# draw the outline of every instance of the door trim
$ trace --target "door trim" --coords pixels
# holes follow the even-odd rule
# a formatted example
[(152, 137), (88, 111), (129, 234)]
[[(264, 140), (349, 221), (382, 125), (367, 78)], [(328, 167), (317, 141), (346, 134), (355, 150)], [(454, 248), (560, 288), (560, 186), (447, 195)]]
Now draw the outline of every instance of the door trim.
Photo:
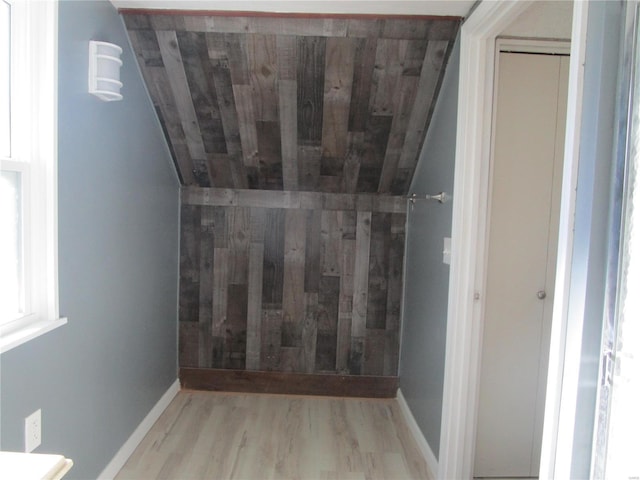
[[(449, 288), (443, 403), (438, 478), (472, 478), (478, 395), (486, 264), (485, 256), (489, 190), (489, 175), (496, 38), (515, 18), (534, 2), (530, 1), (513, 2), (509, 0), (480, 3), (462, 26), (460, 36), (461, 50), (452, 231), (452, 258)], [(562, 192), (556, 281), (541, 464), (541, 478), (552, 478), (555, 470), (556, 448), (566, 444), (566, 428), (560, 428), (560, 399), (569, 373), (569, 398), (573, 386), (571, 378), (577, 379), (577, 371), (565, 371), (565, 341), (577, 338), (575, 330), (568, 332), (567, 304), (572, 252), (572, 230), (577, 178), (584, 56), (586, 40), (587, 3), (575, 1), (574, 6)]]

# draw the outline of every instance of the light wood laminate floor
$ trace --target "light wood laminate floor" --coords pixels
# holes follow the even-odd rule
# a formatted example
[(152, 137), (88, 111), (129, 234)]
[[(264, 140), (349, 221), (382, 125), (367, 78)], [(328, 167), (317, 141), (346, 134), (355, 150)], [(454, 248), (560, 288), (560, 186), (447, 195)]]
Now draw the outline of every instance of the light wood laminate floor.
[(118, 474), (117, 479), (242, 479), (251, 480), (312, 479), (325, 480), (432, 479), (427, 466), (406, 424), (395, 399), (364, 399), (181, 391), (176, 397)]

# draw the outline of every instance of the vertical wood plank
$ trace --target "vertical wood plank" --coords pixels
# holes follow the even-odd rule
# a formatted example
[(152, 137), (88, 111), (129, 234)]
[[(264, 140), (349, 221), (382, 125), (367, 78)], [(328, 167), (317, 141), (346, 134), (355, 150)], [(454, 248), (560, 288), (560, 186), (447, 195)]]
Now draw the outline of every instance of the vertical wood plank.
[(213, 367), (219, 368), (223, 368), (223, 352), (224, 330), (227, 319), (228, 285), (229, 253), (229, 248), (214, 248), (213, 277), (213, 313), (211, 321), (211, 331), (214, 338), (214, 348), (217, 353), (214, 357)]
[(257, 121), (256, 125), (258, 144), (259, 178), (259, 186), (261, 190), (282, 190), (283, 183), (282, 172), (281, 137), (279, 124), (277, 122), (265, 121)]
[(278, 113), (278, 93), (276, 85), (277, 77), (277, 53), (275, 35), (250, 35), (247, 41), (247, 55), (250, 83), (253, 90), (254, 109), (256, 120), (260, 121), (277, 122), (279, 118)]
[(342, 254), (342, 212), (323, 210), (321, 216), (321, 269), (322, 275), (329, 276), (340, 276), (341, 272)]
[(222, 188), (233, 185), (233, 179), (229, 156), (225, 154), (208, 154), (209, 173), (214, 187)]
[(347, 152), (347, 139), (350, 101), (352, 93), (352, 86), (354, 70), (355, 41), (350, 38), (334, 38), (327, 38), (326, 45), (326, 59), (324, 89), (324, 105), (322, 135), (322, 157), (339, 158), (344, 158)]
[(244, 164), (248, 167), (258, 167), (258, 148), (256, 126), (255, 116), (253, 102), (252, 98), (251, 87), (247, 85), (237, 85), (233, 84), (232, 88), (238, 117), (239, 131)]
[(280, 363), (279, 372), (300, 372), (301, 367), (304, 363), (304, 353), (302, 347), (286, 347), (282, 346), (280, 350)]
[(218, 100), (215, 93), (206, 43), (205, 35), (201, 33), (187, 32), (177, 32), (179, 48), (191, 94), (192, 101), (200, 130), (204, 147), (205, 153), (227, 153), (227, 149), (218, 106)]
[(445, 41), (429, 41), (422, 67), (413, 109), (409, 121), (403, 148), (399, 163), (399, 169), (414, 169), (420, 146), (423, 139), (430, 109), (428, 107), (434, 99), (441, 76), (441, 71), (443, 67), (449, 42)]
[(259, 370), (261, 367), (260, 363), (262, 330), (261, 332), (262, 320), (262, 290), (264, 243), (265, 213), (264, 209), (256, 208), (251, 208), (251, 234), (249, 250), (249, 264), (247, 320), (247, 334), (246, 367), (249, 370)]
[(373, 212), (371, 222), (371, 232), (369, 262), (366, 329), (385, 329), (386, 324), (387, 306), (387, 282), (389, 266), (389, 252), (391, 244), (390, 235), (391, 224), (390, 214)]
[(337, 338), (336, 369), (338, 373), (344, 374), (348, 373), (348, 366), (351, 338), (354, 284), (354, 278), (356, 247), (355, 236), (356, 219), (355, 214), (351, 216), (345, 214), (354, 212), (345, 212), (344, 221), (346, 231), (349, 218), (353, 217), (353, 239), (343, 236), (342, 247), (342, 272), (340, 286)]
[(366, 333), (364, 351), (364, 356), (362, 370), (362, 375), (382, 375), (384, 367), (384, 360), (385, 344), (386, 340), (385, 335), (385, 330), (373, 329), (368, 329)]
[(305, 292), (312, 293), (317, 293), (319, 290), (319, 286), (321, 270), (321, 228), (322, 210), (309, 210), (307, 214), (306, 239), (305, 260), (305, 277), (304, 284)]
[(298, 122), (298, 138), (299, 144), (313, 146), (320, 146), (322, 135), (322, 125), (324, 86), (325, 47), (326, 39), (322, 37), (297, 37), (297, 46), (298, 59), (297, 74)]
[(230, 167), (235, 188), (248, 188), (248, 180), (243, 158), (238, 121), (238, 117), (233, 90), (228, 60), (220, 50), (220, 37), (209, 33), (206, 37), (208, 52), (211, 62), (211, 72), (219, 104), (222, 122), (230, 163)]
[(398, 103), (394, 108), (395, 113), (391, 124), (389, 137), (386, 149), (383, 166), (378, 187), (378, 193), (390, 193), (392, 184), (395, 177), (400, 158), (411, 113), (413, 109), (418, 85), (418, 77), (412, 76), (401, 76), (399, 83), (399, 93), (396, 97)]
[[(298, 166), (300, 185), (300, 189), (311, 191), (316, 190), (319, 182), (321, 159), (321, 148), (313, 146), (298, 146)], [(300, 115), (300, 110), (297, 114)]]
[(262, 318), (261, 333), (262, 331), (260, 358), (260, 369), (267, 371), (276, 371), (280, 368), (281, 334), (282, 310), (274, 309), (262, 309)]
[(162, 67), (146, 67), (141, 71), (145, 72), (148, 79), (147, 84), (151, 94), (157, 102), (156, 110), (160, 118), (164, 120), (161, 123), (165, 132), (165, 136), (169, 136), (169, 145), (177, 166), (179, 175), (184, 185), (196, 185), (197, 183), (193, 175), (194, 165), (191, 159), (184, 130), (182, 126), (171, 87), (164, 68)]
[(213, 219), (215, 228), (214, 231), (214, 242), (216, 248), (229, 248), (229, 215), (232, 210), (228, 207), (215, 207), (213, 210)]
[(179, 322), (179, 367), (199, 367), (199, 332), (200, 330), (198, 321)]
[(212, 366), (212, 359), (211, 338), (212, 334), (211, 323), (213, 312), (213, 298), (214, 276), (213, 266), (215, 261), (214, 246), (214, 217), (213, 213), (214, 207), (202, 207), (201, 213), (200, 238), (200, 280), (199, 303), (199, 343), (198, 366), (203, 367), (208, 367)]
[(402, 67), (401, 63), (404, 58), (408, 45), (408, 41), (385, 39), (379, 39), (377, 43), (375, 66), (372, 81), (373, 86), (369, 108), (372, 115), (381, 115), (390, 116), (394, 114), (394, 107), (397, 102), (396, 97), (398, 93), (398, 84), (402, 71)]
[(342, 191), (346, 193), (355, 193), (357, 189), (358, 179), (361, 159), (363, 155), (364, 147), (364, 132), (350, 132), (348, 135), (348, 151), (343, 165), (342, 182)]
[(282, 166), (283, 186), (284, 190), (298, 190), (298, 171), (297, 128), (297, 92), (296, 69), (296, 44), (295, 37), (291, 36), (278, 35), (276, 40), (277, 46), (278, 90), (281, 141), (282, 151)]
[(320, 289), (318, 297), (317, 330), (317, 338), (315, 367), (317, 372), (335, 372), (336, 364), (337, 342), (337, 325), (339, 304), (340, 278), (331, 276), (322, 276), (320, 280)]
[(250, 235), (250, 213), (249, 208), (245, 207), (228, 208), (229, 216), (229, 245), (230, 249), (229, 266), (229, 283), (237, 285), (246, 285), (248, 282), (248, 262)]
[(357, 191), (359, 193), (373, 193), (377, 191), (384, 160), (384, 155), (390, 132), (393, 118), (390, 116), (376, 116), (372, 115), (367, 120), (364, 139), (364, 149), (359, 172)]
[(304, 292), (305, 318), (302, 333), (302, 341), (304, 353), (304, 367), (303, 371), (306, 373), (313, 373), (315, 370), (317, 335), (318, 301), (318, 293), (310, 293)]
[(363, 132), (365, 128), (367, 118), (369, 114), (369, 100), (371, 93), (373, 72), (375, 64), (377, 41), (375, 37), (359, 39), (356, 44), (355, 58), (359, 60), (355, 65), (351, 100), (349, 116), (349, 132)]
[(406, 214), (391, 214), (391, 243), (389, 255), (388, 290), (386, 320), (386, 337), (383, 375), (396, 375), (398, 369), (400, 320), (402, 297), (403, 265), (404, 255)]
[(364, 337), (359, 337), (351, 336), (351, 345), (349, 353), (349, 373), (352, 375), (361, 375), (363, 370), (364, 342)]
[(180, 279), (179, 302), (179, 322), (199, 322), (199, 294), (200, 272), (201, 214), (201, 206), (181, 204), (180, 252)]
[(224, 368), (235, 369), (245, 369), (247, 327), (247, 304), (248, 294), (247, 285), (238, 285), (230, 284), (228, 288), (227, 311), (227, 320), (225, 327), (224, 336), (225, 340), (223, 362)]
[(198, 121), (192, 101), (180, 51), (178, 47), (178, 40), (175, 31), (156, 31), (159, 48), (176, 104), (177, 109), (186, 138), (187, 145), (192, 159), (205, 160), (206, 156)]
[(369, 260), (371, 229), (371, 212), (357, 212), (356, 240), (356, 251), (354, 271), (353, 317), (352, 318), (352, 337), (357, 337), (364, 338), (367, 318)]
[(224, 33), (223, 36), (223, 43), (228, 56), (232, 82), (233, 85), (249, 85), (250, 82), (249, 77), (247, 54), (246, 37), (243, 35), (228, 33)]
[(295, 37), (291, 36), (278, 35), (276, 40), (277, 48), (278, 88), (280, 128), (282, 151), (282, 166), (283, 186), (284, 190), (298, 190), (298, 174), (297, 123), (297, 91), (296, 68), (296, 44)]
[(305, 254), (306, 212), (302, 210), (291, 209), (286, 211), (285, 224), (284, 251), (283, 313), (282, 332), (282, 346), (289, 347), (302, 347), (302, 332), (305, 318), (304, 289), (305, 267)]
[(285, 210), (281, 209), (268, 209), (266, 215), (265, 226), (264, 249), (263, 278), (263, 308), (276, 308), (280, 310), (280, 316), (282, 316), (283, 282), (284, 246), (284, 226)]

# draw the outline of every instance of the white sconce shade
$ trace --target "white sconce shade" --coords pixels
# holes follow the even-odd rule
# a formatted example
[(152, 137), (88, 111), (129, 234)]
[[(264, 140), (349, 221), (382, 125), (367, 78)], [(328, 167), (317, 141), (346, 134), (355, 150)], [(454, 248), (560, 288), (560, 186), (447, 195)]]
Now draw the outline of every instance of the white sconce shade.
[(98, 41), (90, 41), (89, 48), (89, 92), (104, 101), (114, 101), (121, 100), (123, 97), (120, 90), (123, 85), (120, 79), (120, 68), (122, 64), (120, 57), (122, 53), (122, 48), (117, 45), (110, 43)]

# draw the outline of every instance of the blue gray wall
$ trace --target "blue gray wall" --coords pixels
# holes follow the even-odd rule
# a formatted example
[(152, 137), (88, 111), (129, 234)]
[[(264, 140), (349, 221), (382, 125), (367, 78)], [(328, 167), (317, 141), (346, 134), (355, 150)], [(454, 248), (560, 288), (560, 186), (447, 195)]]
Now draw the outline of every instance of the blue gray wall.
[[(177, 377), (177, 326), (179, 186), (168, 150), (119, 17), (112, 5), (105, 1), (61, 1), (59, 9), (59, 281), (61, 315), (68, 317), (68, 324), (1, 355), (1, 449), (22, 451), (24, 417), (37, 409), (42, 408), (43, 444), (35, 452), (64, 454), (76, 462), (67, 478), (96, 478), (127, 438)], [(87, 93), (88, 40), (108, 40), (124, 47), (122, 76), (124, 101), (105, 103)]]
[[(440, 204), (434, 201), (416, 201), (409, 213), (407, 230), (404, 302), (400, 364), (400, 388), (421, 430), (435, 455), (439, 455), (443, 391), (449, 273), (449, 266), (442, 262), (443, 238), (451, 236), (452, 202)], [(437, 193), (443, 191), (451, 194), (453, 189), (459, 66), (459, 38), (451, 54), (439, 96), (413, 181), (410, 192), (420, 195)]]
[(616, 109), (621, 40), (621, 34), (624, 30), (623, 3), (619, 1), (591, 1), (589, 5), (584, 83), (583, 105), (575, 221), (575, 229), (569, 298), (569, 317), (580, 316), (583, 320), (583, 330), (580, 371), (573, 446), (571, 478), (589, 478), (601, 342), (605, 299), (610, 226), (617, 223), (612, 210), (613, 201), (612, 188), (614, 161)]

